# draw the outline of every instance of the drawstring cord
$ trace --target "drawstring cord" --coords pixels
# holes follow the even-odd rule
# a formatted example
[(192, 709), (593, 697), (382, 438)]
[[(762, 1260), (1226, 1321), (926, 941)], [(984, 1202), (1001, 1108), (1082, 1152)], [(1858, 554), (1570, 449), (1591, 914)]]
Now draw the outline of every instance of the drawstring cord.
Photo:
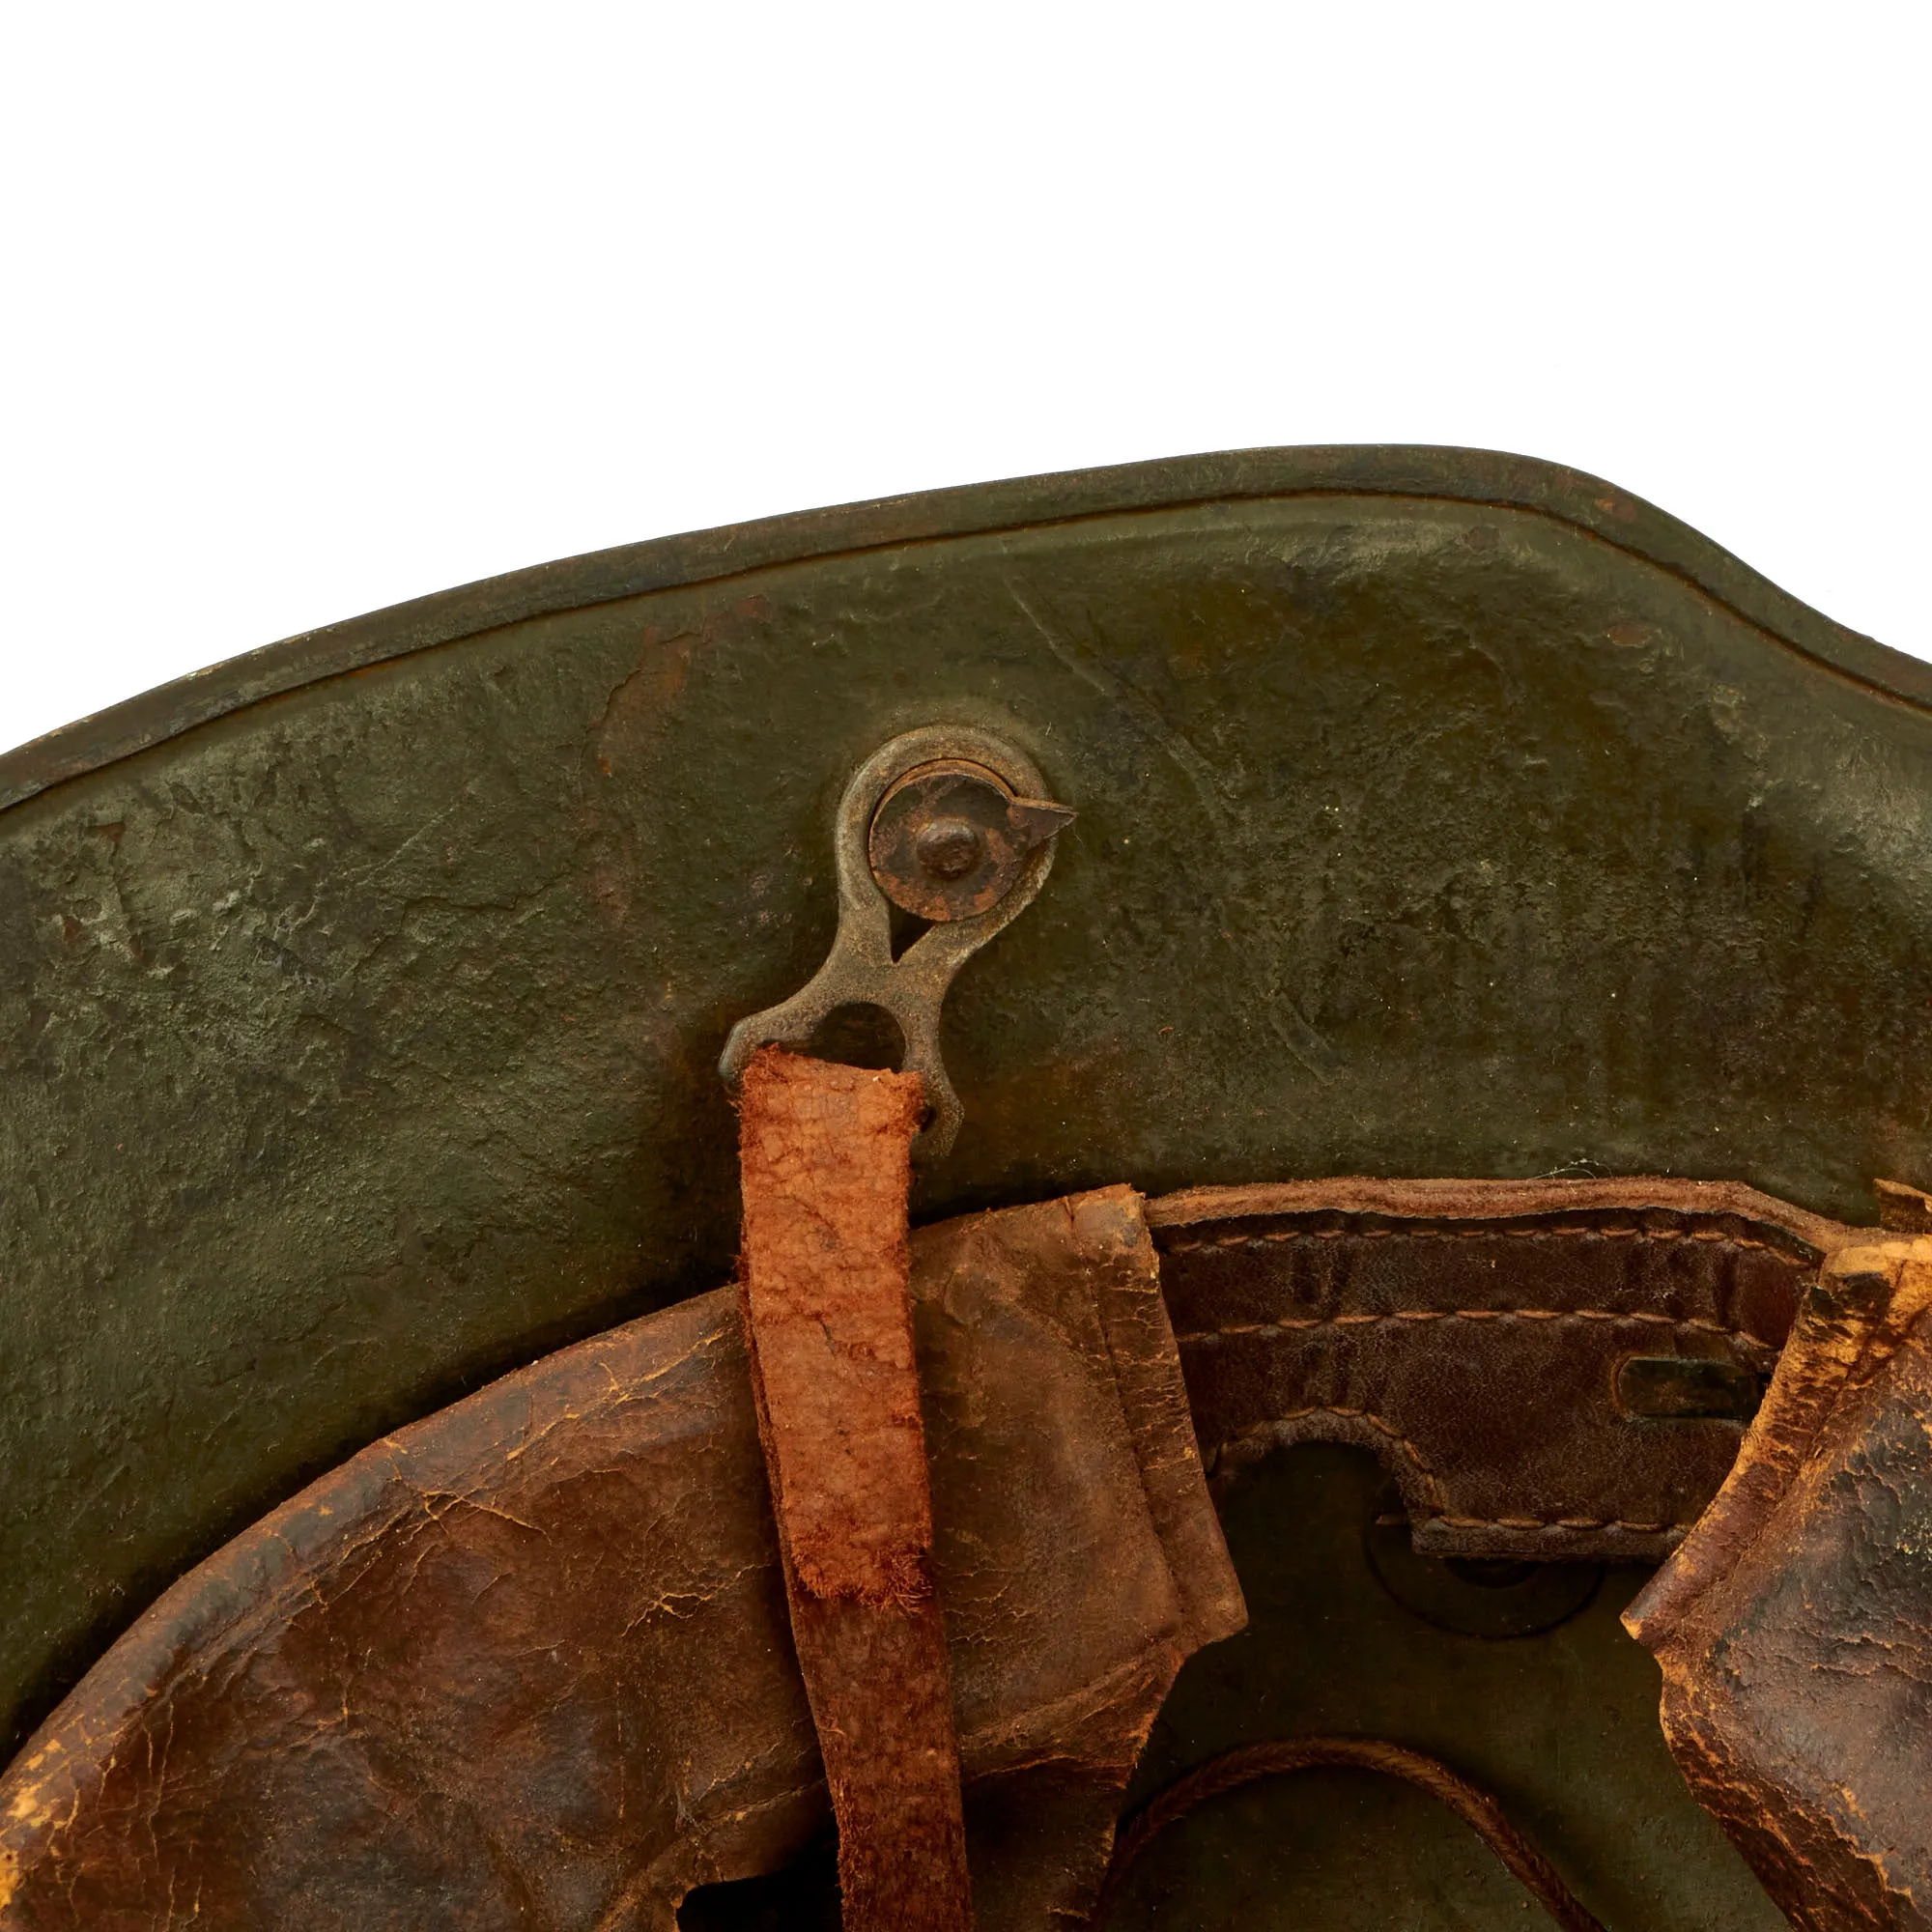
[(1208, 1800), (1261, 1778), (1316, 1767), (1350, 1767), (1395, 1776), (1431, 1794), (1462, 1817), (1565, 1932), (1606, 1932), (1602, 1923), (1577, 1900), (1549, 1862), (1512, 1826), (1493, 1798), (1435, 1760), (1398, 1745), (1374, 1739), (1339, 1737), (1303, 1737), (1238, 1747), (1213, 1758), (1156, 1793), (1136, 1814), (1119, 1837), (1096, 1902), (1094, 1923), (1098, 1924), (1135, 1861), (1157, 1834)]

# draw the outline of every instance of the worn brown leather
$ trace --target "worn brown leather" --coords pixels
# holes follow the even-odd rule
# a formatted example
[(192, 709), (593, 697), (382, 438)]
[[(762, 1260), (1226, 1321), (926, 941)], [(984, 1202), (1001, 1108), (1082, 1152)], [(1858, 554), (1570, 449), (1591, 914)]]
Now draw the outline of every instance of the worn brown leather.
[(797, 1654), (838, 1826), (839, 1888), (843, 1932), (971, 1932), (973, 1918), (950, 1667), (932, 1571), (933, 1522), (913, 1331), (907, 1217), (911, 1148), (924, 1109), (920, 1076), (830, 1064), (770, 1046), (753, 1056), (740, 1088), (743, 1224), (740, 1285), (752, 1377)]
[[(1317, 1436), (1369, 1445), (1396, 1473), (1423, 1548), (1480, 1555), (1674, 1557), (1635, 1611), (1665, 1668), (1664, 1724), (1682, 1764), (1796, 1924), (1820, 1932), (1932, 1926), (1926, 1749), (1932, 1680), (1932, 1242), (1883, 1241), (1736, 1186), (1643, 1179), (1529, 1183), (1348, 1180), (1200, 1191), (1141, 1207), (1127, 1188), (949, 1223), (913, 1237), (915, 1330), (931, 1467), (935, 1573), (955, 1691), (973, 1877), (982, 1926), (1048, 1926), (1086, 1909), (1135, 1755), (1180, 1658), (1241, 1621), (1192, 1434), (1225, 1481), (1273, 1444)], [(666, 1926), (688, 1885), (781, 1863), (825, 1821), (818, 1758), (793, 1659), (737, 1321), (721, 1293), (564, 1352), (356, 1458), (170, 1593), (50, 1721), (0, 1787), (0, 1921), (11, 1927), (159, 1927), (192, 1907), (210, 1924)], [(1619, 1407), (1617, 1368), (1634, 1354), (1777, 1370), (1742, 1459), (1738, 1422), (1635, 1416)], [(1182, 1402), (1162, 1278), (1194, 1413)]]
[[(0, 1921), (12, 1932), (142, 1932), (172, 1925), (363, 1932), (439, 1927), (669, 1928), (690, 1886), (776, 1867), (822, 1830), (829, 1814), (816, 1744), (794, 1657), (734, 1293), (723, 1290), (560, 1352), (370, 1448), (242, 1536), (156, 1603), (41, 1730), (0, 1783)], [(1138, 1197), (1122, 1188), (930, 1228), (912, 1242), (916, 1332), (937, 1530), (933, 1556), (953, 1678), (977, 1911), (984, 1932), (1061, 1926), (1085, 1913), (1102, 1869), (1125, 1781), (1179, 1662), (1244, 1617), (1203, 1483)]]
[(1631, 1356), (1711, 1357), (1768, 1375), (1820, 1261), (1856, 1233), (1741, 1186), (1640, 1179), (1523, 1182), (1342, 1179), (1195, 1191), (1150, 1204), (1204, 1459), (1222, 1481), (1277, 1444), (1316, 1438), (1374, 1449), (1399, 1483), (1418, 1549), (1447, 1556), (1657, 1560), (1673, 1548), (1724, 1482), (1743, 1434), (1738, 1421), (1634, 1418), (1617, 1404), (1616, 1370)]
[(1739, 1845), (1789, 1919), (1808, 1932), (1921, 1932), (1932, 1923), (1932, 1237), (1841, 1249), (1810, 1296), (1728, 1484), (1691, 1535), (1625, 1615), (1631, 1633), (1657, 1654), (1663, 1675), (1662, 1717), (1666, 1737), (1692, 1788)]

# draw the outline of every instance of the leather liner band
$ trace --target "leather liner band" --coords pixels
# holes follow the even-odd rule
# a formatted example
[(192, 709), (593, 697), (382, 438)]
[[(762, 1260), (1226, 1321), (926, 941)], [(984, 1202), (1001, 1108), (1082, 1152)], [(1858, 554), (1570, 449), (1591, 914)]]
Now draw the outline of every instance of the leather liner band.
[(1193, 1191), (1149, 1204), (1204, 1461), (1221, 1484), (1275, 1446), (1318, 1438), (1373, 1449), (1396, 1478), (1420, 1550), (1435, 1554), (1540, 1560), (1662, 1560), (1716, 1495), (1736, 1456), (1744, 1422), (1712, 1417), (1662, 1420), (1629, 1414), (1618, 1399), (1618, 1368), (1633, 1359), (1674, 1357), (1768, 1378), (1820, 1262), (1856, 1233), (1742, 1186), (1639, 1179), (1623, 1180), (1468, 1181), (1342, 1179)]

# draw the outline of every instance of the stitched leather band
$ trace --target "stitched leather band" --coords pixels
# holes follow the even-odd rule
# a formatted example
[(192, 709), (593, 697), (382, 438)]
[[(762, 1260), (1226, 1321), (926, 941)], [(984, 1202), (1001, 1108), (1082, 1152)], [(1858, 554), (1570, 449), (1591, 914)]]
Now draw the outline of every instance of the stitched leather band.
[(1397, 1478), (1419, 1549), (1436, 1554), (1541, 1559), (1659, 1559), (1672, 1549), (1717, 1492), (1738, 1453), (1743, 1418), (1634, 1416), (1618, 1399), (1621, 1365), (1663, 1357), (1768, 1378), (1819, 1260), (1854, 1233), (1741, 1186), (1642, 1179), (1525, 1182), (1330, 1180), (1195, 1191), (1150, 1205), (1204, 1460), (1222, 1483), (1276, 1444), (1316, 1438), (1373, 1448)]
[[(735, 1313), (720, 1293), (570, 1349), (367, 1450), (184, 1579), (103, 1661), (0, 1783), (0, 1896), (23, 1928), (165, 1923), (184, 1895), (237, 1922), (362, 1928), (431, 1894), (481, 1923), (545, 1907), (560, 1923), (669, 1922), (686, 1889), (793, 1857), (820, 1817), (811, 1727), (796, 1687)], [(1345, 1180), (1199, 1192), (1151, 1207), (1201, 1433), (1227, 1477), (1269, 1440), (1333, 1433), (1428, 1471), (1418, 1541), (1458, 1536), (1472, 1553), (1593, 1554), (1605, 1525), (1695, 1511), (1697, 1486), (1735, 1450), (1739, 1424), (1625, 1415), (1612, 1373), (1625, 1349), (1747, 1363), (1776, 1346), (1822, 1255), (1834, 1290), (1792, 1339), (1759, 1430), (1765, 1447), (1645, 1605), (1680, 1701), (1665, 1716), (1685, 1768), (1800, 1922), (1834, 1927), (1924, 1922), (1922, 1714), (1927, 1391), (1923, 1276), (1879, 1275), (1847, 1247), (1874, 1239), (1742, 1189), (1667, 1181), (1465, 1183)], [(983, 1806), (982, 1932), (1077, 1920), (1092, 1892), (1122, 1787), (1179, 1659), (1241, 1620), (1192, 1457), (1147, 1229), (1127, 1189), (926, 1228), (911, 1243), (937, 1542), (971, 1804)], [(1791, 1779), (1777, 1755), (1792, 1736), (1840, 1752), (1826, 1783)], [(1710, 1705), (1713, 1645), (1752, 1671)], [(867, 1225), (903, 1215), (896, 1179)], [(1838, 1816), (1848, 1793), (1884, 1831)], [(1752, 1818), (1776, 1818), (1777, 1841), (1751, 1842)], [(819, 1187), (780, 1160), (774, 1185)]]

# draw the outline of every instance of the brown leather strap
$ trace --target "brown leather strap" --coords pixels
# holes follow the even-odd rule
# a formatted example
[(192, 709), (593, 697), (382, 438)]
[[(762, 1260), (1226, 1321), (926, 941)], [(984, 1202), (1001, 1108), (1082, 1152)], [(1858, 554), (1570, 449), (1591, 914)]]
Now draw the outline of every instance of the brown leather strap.
[(918, 1077), (831, 1065), (767, 1047), (752, 1060), (740, 1089), (744, 1240), (741, 1289), (760, 1425), (782, 1552), (794, 1638), (839, 1829), (839, 1873), (845, 1932), (968, 1932), (972, 1922), (955, 1728), (945, 1637), (931, 1578), (932, 1513), (912, 1334), (907, 1223), (910, 1148), (923, 1108)]

